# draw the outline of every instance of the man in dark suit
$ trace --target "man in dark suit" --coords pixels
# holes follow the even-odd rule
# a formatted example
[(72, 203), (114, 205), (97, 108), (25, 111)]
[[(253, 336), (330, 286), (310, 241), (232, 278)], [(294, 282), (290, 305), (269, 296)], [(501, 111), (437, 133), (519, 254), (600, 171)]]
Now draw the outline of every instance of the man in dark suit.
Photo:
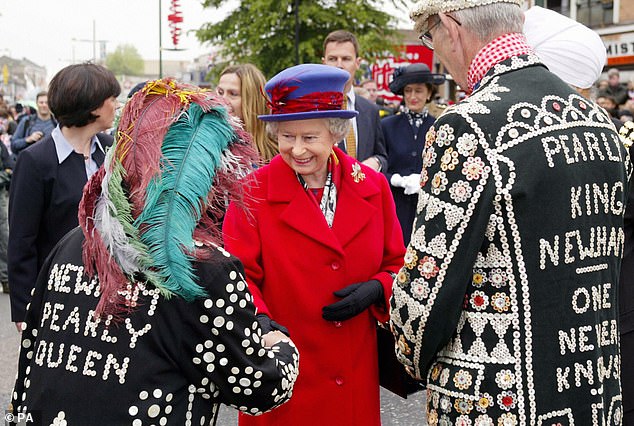
[(340, 68), (349, 72), (350, 77), (344, 88), (346, 95), (346, 100), (347, 109), (359, 111), (359, 115), (351, 120), (353, 125), (349, 134), (338, 146), (356, 159), (378, 171), (387, 170), (387, 157), (384, 137), (381, 129), (379, 111), (378, 107), (361, 96), (355, 96), (353, 88), (354, 76), (360, 65), (359, 46), (355, 36), (350, 31), (338, 30), (329, 34), (324, 41), (322, 63)]

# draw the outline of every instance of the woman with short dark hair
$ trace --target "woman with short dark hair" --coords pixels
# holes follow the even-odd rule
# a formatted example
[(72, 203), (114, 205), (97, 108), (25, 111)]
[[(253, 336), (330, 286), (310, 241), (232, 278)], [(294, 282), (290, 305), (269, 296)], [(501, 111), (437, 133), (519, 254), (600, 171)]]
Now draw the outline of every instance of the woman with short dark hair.
[(111, 71), (99, 65), (88, 63), (68, 66), (57, 73), (51, 81), (48, 96), (48, 104), (60, 126), (68, 128), (75, 127), (84, 127), (96, 121), (100, 118), (97, 111), (106, 101), (115, 102), (121, 91), (120, 85)]
[(113, 73), (100, 65), (86, 63), (67, 66), (54, 76), (49, 86), (48, 103), (59, 124), (50, 135), (21, 152), (12, 177), (9, 206), (9, 219), (10, 227), (8, 251), (12, 319), (20, 329), (38, 272), (48, 254), (57, 242), (69, 231), (78, 225), (77, 210), (84, 185), (103, 163), (105, 153), (104, 147), (112, 145), (113, 137), (102, 133), (112, 127), (118, 103), (117, 97), (120, 93), (120, 86)]

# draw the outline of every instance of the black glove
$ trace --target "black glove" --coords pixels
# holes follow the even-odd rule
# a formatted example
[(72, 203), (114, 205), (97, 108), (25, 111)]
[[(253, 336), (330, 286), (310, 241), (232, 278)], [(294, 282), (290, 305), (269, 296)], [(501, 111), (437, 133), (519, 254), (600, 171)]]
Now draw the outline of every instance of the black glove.
[(283, 326), (271, 319), (268, 315), (264, 314), (257, 314), (256, 317), (262, 331), (262, 335), (272, 331), (276, 330), (281, 332), (290, 338), (290, 334), (287, 328)]
[(383, 285), (377, 280), (370, 280), (370, 281), (353, 284), (335, 292), (334, 295), (344, 299), (335, 303), (322, 307), (322, 317), (328, 321), (342, 321), (354, 317), (375, 303), (383, 300)]

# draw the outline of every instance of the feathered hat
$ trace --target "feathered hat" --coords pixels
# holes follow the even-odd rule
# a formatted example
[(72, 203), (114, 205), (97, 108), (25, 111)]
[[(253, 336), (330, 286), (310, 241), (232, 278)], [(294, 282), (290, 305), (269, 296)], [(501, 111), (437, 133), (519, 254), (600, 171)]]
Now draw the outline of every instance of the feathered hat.
[(101, 296), (95, 315), (112, 316), (115, 320), (134, 308), (134, 301), (125, 296), (137, 282), (144, 282), (157, 288), (165, 298), (174, 295), (190, 300), (204, 296), (202, 287), (197, 282), (192, 263), (209, 255), (209, 247), (221, 243), (219, 223), (228, 199), (240, 201), (241, 187), (239, 178), (250, 172), (257, 158), (249, 136), (240, 128), (240, 124), (229, 116), (223, 102), (210, 91), (179, 83), (170, 78), (149, 82), (126, 103), (119, 121), (114, 146), (108, 150), (104, 164), (86, 185), (79, 208), (79, 222), (84, 234), (83, 262), (88, 275), (98, 274)]
[(269, 97), (267, 102), (271, 110), (271, 114), (257, 116), (263, 121), (288, 121), (330, 117), (341, 118), (352, 118), (357, 116), (359, 112), (343, 108), (343, 102), (344, 98), (343, 89), (350, 76), (348, 72), (332, 66), (317, 64), (302, 64), (285, 69), (270, 79), (264, 87)]

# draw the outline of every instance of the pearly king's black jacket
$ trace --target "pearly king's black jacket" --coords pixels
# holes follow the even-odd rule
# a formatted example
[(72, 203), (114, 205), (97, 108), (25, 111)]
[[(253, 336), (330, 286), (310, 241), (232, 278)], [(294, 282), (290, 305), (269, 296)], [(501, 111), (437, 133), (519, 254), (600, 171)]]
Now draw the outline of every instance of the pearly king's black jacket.
[(393, 289), (391, 323), (397, 339), (397, 354), (410, 372), (428, 384), (428, 424), (541, 424), (584, 425), (619, 424), (622, 416), (618, 332), (618, 277), (624, 241), (623, 220), (631, 163), (606, 112), (572, 90), (531, 55), (514, 57), (493, 67), (468, 99), (447, 110), (436, 122), (427, 141), (413, 237)]

